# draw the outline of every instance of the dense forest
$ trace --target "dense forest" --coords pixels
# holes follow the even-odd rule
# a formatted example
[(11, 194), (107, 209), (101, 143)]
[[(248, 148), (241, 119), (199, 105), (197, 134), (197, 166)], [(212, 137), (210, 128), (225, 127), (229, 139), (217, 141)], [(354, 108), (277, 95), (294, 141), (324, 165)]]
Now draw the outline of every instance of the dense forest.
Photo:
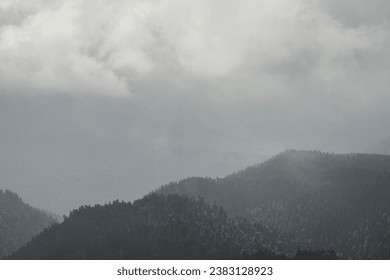
[(62, 224), (57, 224), (46, 230), (10, 258), (35, 259), (227, 259), (238, 258), (243, 250), (260, 249), (265, 252), (269, 251), (269, 245), (263, 242), (270, 233), (266, 229), (243, 218), (229, 218), (223, 209), (214, 205), (210, 206), (202, 200), (175, 195), (167, 196), (152, 194), (132, 203), (116, 201), (107, 205), (85, 206), (71, 212)]
[(390, 156), (362, 154), (354, 154), (340, 155), (317, 152), (295, 151), (286, 151), (261, 164), (249, 168), (221, 179), (199, 178), (190, 178), (161, 187), (157, 192), (167, 194), (175, 193), (203, 197), (209, 204), (214, 202), (224, 207), (229, 215), (239, 215), (260, 223), (276, 234), (278, 248), (285, 253), (291, 253), (298, 248), (307, 249), (335, 249), (341, 258), (364, 259), (385, 259), (389, 257), (390, 249)]
[(54, 219), (42, 211), (34, 208), (24, 203), (18, 195), (10, 191), (6, 190), (7, 191), (0, 190), (0, 258), (10, 254), (16, 250), (45, 228), (55, 222)]
[(16, 252), (7, 257), (13, 259), (337, 259), (388, 259), (390, 251), (390, 156), (362, 154), (338, 155), (318, 152), (286, 151), (260, 164), (223, 178), (190, 178), (163, 186), (133, 203), (116, 201), (105, 205), (83, 206), (71, 212), (61, 224), (55, 224), (45, 230)]
[(268, 230), (258, 223), (251, 222), (244, 218), (229, 218), (223, 209), (215, 205), (206, 204), (203, 199), (190, 198), (186, 196), (151, 194), (133, 203), (115, 201), (107, 205), (85, 206), (71, 212), (70, 216), (66, 218), (62, 224), (57, 224), (45, 230), (17, 252), (8, 258), (13, 259), (276, 259), (299, 258), (332, 259), (337, 257), (334, 251), (299, 251), (294, 255), (289, 257), (276, 251), (270, 242), (274, 239), (273, 233)]

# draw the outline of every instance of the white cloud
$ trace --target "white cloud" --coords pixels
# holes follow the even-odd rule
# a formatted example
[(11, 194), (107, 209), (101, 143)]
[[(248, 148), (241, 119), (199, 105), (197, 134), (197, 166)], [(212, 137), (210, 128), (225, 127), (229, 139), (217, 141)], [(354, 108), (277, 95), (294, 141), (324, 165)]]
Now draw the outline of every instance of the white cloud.
[[(234, 75), (245, 75), (246, 71), (254, 71), (265, 79), (269, 75), (281, 83), (286, 83), (285, 91), (292, 91), (285, 76), (303, 73), (307, 82), (326, 87), (333, 87), (335, 82), (350, 78), (373, 57), (388, 57), (389, 31), (382, 24), (363, 23), (358, 26), (345, 25), (339, 16), (335, 18), (331, 12), (334, 7), (321, 1), (295, 0), (228, 1), (216, 0), (212, 1), (202, 0), (188, 3), (180, 0), (130, 1), (79, 0), (61, 1), (14, 1), (2, 1), (0, 13), (5, 19), (0, 28), (0, 87), (3, 92), (58, 92), (91, 93), (118, 95), (129, 95), (134, 81), (148, 80), (155, 71), (170, 72), (172, 68), (189, 77), (211, 79), (219, 78), (228, 79)], [(377, 60), (377, 67), (381, 67), (381, 61)]]

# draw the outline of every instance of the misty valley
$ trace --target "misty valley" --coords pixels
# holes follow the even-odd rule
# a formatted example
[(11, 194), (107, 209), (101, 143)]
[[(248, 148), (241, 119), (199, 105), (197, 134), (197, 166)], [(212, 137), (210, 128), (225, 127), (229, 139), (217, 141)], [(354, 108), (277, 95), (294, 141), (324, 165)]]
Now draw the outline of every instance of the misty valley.
[(334, 154), (315, 151), (302, 151), (288, 150), (263, 162), (222, 178), (211, 178), (193, 177), (164, 185), (134, 202), (126, 202), (118, 200), (92, 206), (87, 205), (81, 206), (62, 218), (47, 211), (36, 209), (25, 203), (16, 193), (6, 190), (0, 192), (0, 259), (88, 259), (92, 260), (99, 259), (390, 259), (390, 156), (377, 154)]

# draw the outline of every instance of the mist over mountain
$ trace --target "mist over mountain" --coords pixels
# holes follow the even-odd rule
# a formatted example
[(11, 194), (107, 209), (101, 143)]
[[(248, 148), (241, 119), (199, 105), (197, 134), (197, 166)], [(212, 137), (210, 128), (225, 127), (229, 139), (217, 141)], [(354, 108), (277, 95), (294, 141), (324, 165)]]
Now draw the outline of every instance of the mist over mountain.
[(386, 137), (388, 129), (390, 94), (390, 21), (388, 0), (300, 0), (250, 1), (200, 0), (188, 4), (180, 0), (129, 1), (51, 0), (1, 0), (0, 10), (0, 185), (17, 193), (28, 203), (55, 213), (66, 214), (71, 210), (85, 204), (103, 203), (119, 198), (133, 201), (162, 184), (192, 176), (207, 177), (221, 177), (264, 160), (288, 148), (320, 150), (338, 153), (364, 152), (373, 141)]
[(39, 235), (11, 257), (17, 259), (231, 259), (240, 258), (243, 250), (250, 252), (254, 251), (266, 258), (276, 258), (268, 241), (272, 239), (272, 234), (265, 228), (258, 224), (253, 224), (243, 218), (229, 218), (223, 209), (215, 205), (211, 206), (200, 200), (177, 195), (165, 196), (152, 194), (132, 203), (127, 203), (116, 201), (107, 205), (86, 206), (73, 211), (62, 224), (56, 224)]
[[(264, 233), (262, 243), (273, 254), (286, 254), (290, 259), (299, 249), (326, 252), (336, 250), (339, 258), (382, 259), (389, 255), (389, 160), (390, 148), (387, 130), (390, 117), (390, 27), (389, 0), (308, 0), (240, 1), (124, 0), (109, 1), (73, 0), (0, 0), (0, 185), (20, 195), (25, 202), (51, 213), (66, 214), (82, 205), (103, 204), (116, 199), (133, 202), (166, 183), (173, 182), (155, 191), (160, 195), (184, 195), (202, 197), (206, 203), (220, 205), (231, 219), (240, 216), (252, 227), (257, 223), (271, 233), (271, 237)], [(107, 231), (114, 226), (117, 212), (121, 226), (128, 220), (139, 221), (138, 226), (156, 233), (160, 229), (168, 237), (169, 213), (188, 222), (197, 233), (196, 224), (213, 222), (195, 215), (188, 217), (177, 213), (173, 197), (167, 198), (168, 208), (161, 207), (163, 224), (156, 227), (145, 218), (146, 213), (133, 214), (143, 202), (147, 210), (160, 203), (160, 196), (149, 196), (134, 204), (122, 203), (77, 210), (64, 222), (39, 235), (25, 250), (27, 256), (33, 256), (29, 248), (42, 249), (48, 237), (54, 249), (46, 248), (37, 258), (51, 256), (61, 258), (106, 257), (99, 245), (113, 248), (108, 258), (122, 258), (122, 248), (112, 244)], [(41, 218), (30, 219), (35, 225), (14, 233), (14, 227), (23, 213), (31, 213), (8, 193), (12, 203), (5, 208), (6, 227), (1, 228), (8, 241), (2, 254), (8, 254), (44, 226)], [(127, 229), (117, 226), (123, 234), (128, 251), (134, 240), (159, 243), (151, 237), (129, 237)], [(217, 255), (237, 256), (238, 248), (248, 247), (240, 238), (228, 251)], [(81, 240), (94, 240), (83, 250), (76, 237), (61, 234), (69, 226), (69, 233), (74, 230)], [(208, 233), (194, 242), (218, 247), (221, 242), (218, 238), (211, 242)], [(187, 208), (209, 209), (200, 202), (189, 200)], [(156, 257), (188, 258), (179, 248), (173, 257), (160, 253)], [(79, 218), (83, 216), (96, 232), (78, 225)], [(320, 150), (332, 153), (289, 151), (273, 156), (291, 147), (300, 150)], [(99, 215), (111, 217), (104, 226), (97, 221)], [(22, 210), (14, 217), (8, 212), (12, 205)], [(193, 253), (197, 257), (211, 257), (207, 250)], [(140, 251), (125, 256), (129, 258), (144, 256)], [(130, 215), (123, 220), (119, 208)]]
[(294, 248), (331, 248), (341, 252), (344, 258), (389, 258), (390, 247), (390, 156), (365, 154), (347, 154), (343, 155), (301, 151), (286, 151), (261, 164), (246, 169), (221, 179), (199, 178), (191, 178), (161, 187), (158, 192), (167, 194), (176, 193), (202, 197), (210, 203), (215, 202), (225, 208), (229, 215), (242, 215), (259, 222), (274, 232), (290, 235), (287, 239), (282, 234), (278, 241), (279, 245), (287, 250)]
[(244, 258), (273, 259), (277, 258), (328, 259), (386, 259), (390, 257), (390, 156), (369, 154), (332, 154), (315, 151), (302, 151), (288, 150), (262, 163), (222, 178), (190, 178), (163, 186), (152, 193), (133, 203), (115, 201), (107, 205), (83, 206), (73, 212), (60, 224), (54, 225), (34, 238), (25, 246), (9, 257), (17, 259), (229, 259)]
[(17, 194), (7, 190), (6, 191), (0, 190), (0, 258), (1, 258), (14, 252), (45, 228), (56, 222), (54, 218), (43, 211), (36, 209), (25, 203), (22, 200)]

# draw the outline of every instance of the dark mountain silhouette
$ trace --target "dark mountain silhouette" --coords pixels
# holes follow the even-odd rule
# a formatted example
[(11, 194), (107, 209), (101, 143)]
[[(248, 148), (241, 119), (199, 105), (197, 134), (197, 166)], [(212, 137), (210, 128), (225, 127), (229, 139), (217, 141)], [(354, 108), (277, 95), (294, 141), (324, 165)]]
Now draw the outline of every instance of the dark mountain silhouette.
[(6, 190), (7, 191), (0, 190), (0, 258), (12, 253), (13, 252), (18, 249), (46, 227), (47, 227), (56, 221), (53, 218), (49, 216), (42, 211), (34, 208), (24, 203), (18, 195), (10, 191)]
[[(252, 223), (243, 218), (229, 218), (223, 209), (214, 205), (210, 206), (202, 200), (175, 195), (167, 196), (152, 194), (132, 203), (128, 203), (116, 201), (106, 205), (84, 206), (74, 211), (66, 218), (62, 224), (57, 224), (47, 229), (9, 258), (16, 259), (231, 259), (240, 258), (244, 251), (247, 257), (250, 254), (262, 254), (255, 257), (277, 258), (271, 251), (270, 245), (265, 242), (271, 233), (260, 225)], [(261, 251), (252, 251), (259, 248)]]
[(390, 245), (390, 156), (362, 154), (337, 155), (318, 152), (286, 151), (261, 164), (246, 169), (221, 179), (191, 178), (164, 186), (134, 203), (114, 202), (106, 205), (84, 206), (74, 211), (60, 224), (56, 224), (45, 230), (8, 258), (15, 259), (291, 259), (333, 259), (337, 258), (370, 259), (385, 259), (389, 257)]
[[(286, 255), (277, 253), (274, 246), (269, 243), (275, 240), (274, 234), (258, 223), (251, 222), (244, 218), (229, 218), (222, 208), (215, 205), (206, 204), (203, 199), (190, 198), (186, 196), (150, 194), (132, 204), (118, 201), (104, 205), (84, 206), (74, 211), (66, 218), (62, 224), (57, 224), (45, 230), (17, 252), (8, 258), (13, 259), (289, 259)], [(291, 258), (308, 259), (333, 259), (337, 257), (335, 251), (299, 251)]]
[(277, 245), (284, 252), (291, 252), (300, 249), (336, 249), (343, 258), (370, 259), (384, 259), (389, 257), (390, 247), (390, 156), (366, 154), (352, 154), (340, 155), (317, 152), (295, 151), (290, 150), (280, 154), (263, 163), (246, 169), (221, 179), (199, 178), (190, 178), (161, 187), (158, 192), (166, 194), (176, 193), (202, 197), (209, 203), (215, 202), (225, 208), (229, 215), (241, 215), (255, 221), (259, 222), (278, 235)]

